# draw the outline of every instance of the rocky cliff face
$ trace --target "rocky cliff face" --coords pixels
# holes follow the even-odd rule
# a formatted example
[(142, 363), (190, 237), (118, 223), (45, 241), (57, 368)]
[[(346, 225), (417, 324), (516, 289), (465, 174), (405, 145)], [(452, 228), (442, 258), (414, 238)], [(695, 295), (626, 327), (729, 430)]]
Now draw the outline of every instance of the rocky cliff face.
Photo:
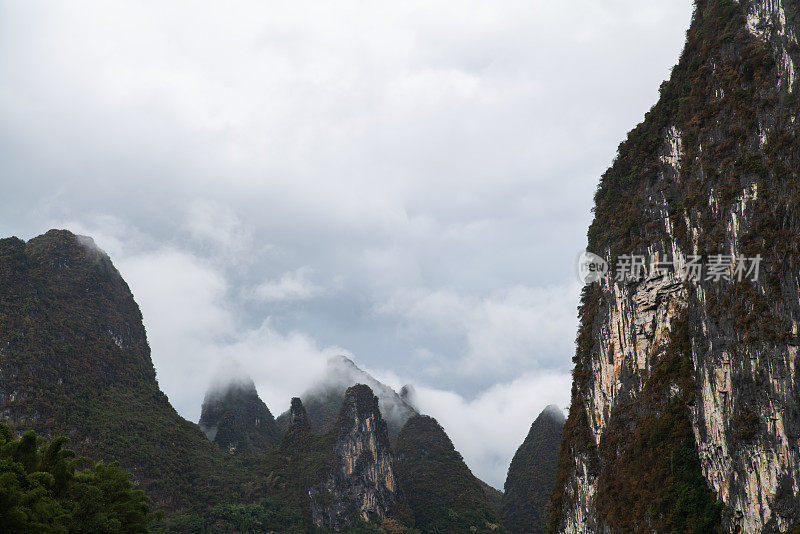
[(548, 406), (533, 422), (526, 438), (515, 454), (510, 465), (505, 485), (505, 490), (501, 504), (501, 514), (503, 525), (515, 534), (533, 534), (546, 532), (548, 520), (548, 506), (555, 482), (558, 459), (558, 450), (565, 418), (563, 412), (555, 406)]
[(333, 448), (335, 453), (332, 469), (322, 482), (308, 489), (314, 525), (338, 530), (357, 522), (386, 517), (398, 498), (399, 494), (395, 477), (393, 456), (389, 442), (387, 427), (378, 406), (378, 399), (367, 385), (356, 385), (347, 389), (334, 432), (335, 439)]
[(199, 425), (208, 439), (217, 444), (222, 450), (232, 454), (262, 454), (280, 442), (281, 434), (269, 409), (259, 397), (253, 382), (248, 379), (214, 387), (205, 395)]
[[(582, 300), (571, 409), (564, 431), (557, 485), (551, 505), (551, 529), (561, 532), (636, 530), (657, 531), (721, 527), (728, 532), (770, 532), (789, 529), (800, 522), (800, 386), (795, 365), (800, 314), (798, 256), (800, 237), (800, 138), (796, 76), (800, 14), (797, 3), (780, 0), (699, 0), (684, 52), (669, 81), (662, 86), (660, 101), (620, 147), (617, 159), (601, 180), (587, 248), (608, 260), (613, 271), (632, 254), (647, 257), (643, 272), (622, 281), (610, 276), (586, 288)], [(702, 255), (700, 278), (688, 266)], [(762, 257), (757, 276), (751, 269), (758, 254)], [(665, 270), (651, 260), (678, 265)], [(747, 267), (740, 279), (736, 265)]]

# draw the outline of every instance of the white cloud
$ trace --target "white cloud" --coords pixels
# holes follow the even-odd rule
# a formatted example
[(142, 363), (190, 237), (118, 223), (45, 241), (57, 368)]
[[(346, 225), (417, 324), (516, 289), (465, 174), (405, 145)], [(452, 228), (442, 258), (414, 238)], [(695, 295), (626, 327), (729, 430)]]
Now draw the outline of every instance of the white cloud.
[(280, 333), (271, 327), (269, 318), (253, 328), (243, 324), (230, 304), (227, 284), (220, 273), (188, 253), (171, 250), (161, 250), (153, 253), (123, 257), (117, 266), (129, 284), (142, 310), (161, 387), (182, 415), (196, 422), (204, 393), (218, 373), (225, 373), (226, 366), (237, 365), (254, 380), (261, 397), (277, 415), (287, 408), (291, 398), (304, 391), (319, 378), (326, 360), (330, 355), (348, 353), (340, 347), (319, 348), (309, 336), (298, 332)]
[(323, 287), (316, 284), (310, 279), (314, 271), (309, 266), (304, 266), (284, 274), (277, 280), (266, 281), (255, 288), (250, 295), (253, 298), (268, 302), (276, 302), (306, 300), (313, 298), (323, 293)]
[(107, 252), (129, 286), (141, 310), (160, 386), (181, 415), (192, 421), (198, 420), (202, 400), (206, 390), (222, 377), (245, 375), (253, 379), (261, 397), (276, 416), (288, 408), (291, 397), (300, 394), (320, 379), (326, 361), (331, 355), (349, 354), (348, 350), (335, 346), (320, 348), (310, 336), (299, 332), (280, 333), (271, 326), (269, 318), (254, 326), (242, 323), (241, 311), (232, 306), (234, 294), (224, 272), (216, 265), (186, 250), (169, 247), (151, 249), (126, 247), (124, 236), (137, 234), (136, 229), (128, 227), (113, 217), (102, 217), (93, 222), (99, 226), (87, 226), (69, 222), (56, 222), (53, 226), (69, 229), (76, 233), (96, 236), (97, 246)]
[(546, 374), (526, 374), (515, 380), (493, 386), (473, 399), (469, 400), (453, 392), (426, 387), (416, 386), (419, 410), (436, 418), (446, 431), (474, 474), (489, 484), (502, 489), (509, 464), (516, 450), (522, 443), (532, 422), (547, 405), (554, 404), (563, 409), (569, 405), (571, 374)]
[(207, 243), (214, 247), (216, 256), (224, 256), (224, 260), (236, 263), (251, 260), (250, 253), (254, 247), (252, 234), (250, 230), (230, 207), (208, 199), (195, 199), (187, 206), (184, 225), (192, 238), (203, 243)]
[[(366, 367), (404, 376), (416, 384), (436, 380), (442, 403), (452, 409), (437, 416), (467, 457), (496, 481), (498, 469), (486, 451), (508, 451), (518, 445), (540, 403), (537, 388), (558, 387), (573, 353), (575, 316), (574, 257), (584, 247), (593, 193), (619, 142), (655, 101), (659, 85), (677, 59), (691, 12), (691, 0), (538, 1), (286, 2), (128, 2), (93, 0), (79, 2), (4, 2), (0, 19), (0, 159), (4, 188), (0, 203), (0, 234), (30, 238), (69, 220), (69, 227), (94, 237), (122, 271), (142, 307), (161, 385), (182, 415), (196, 420), (203, 391), (215, 368), (235, 359), (251, 373), (273, 412), (303, 389), (329, 352), (350, 349)], [(511, 391), (532, 413), (518, 413), (494, 439), (480, 422), (473, 434), (484, 449), (470, 451), (469, 429), (449, 414), (472, 412), (498, 416), (500, 391)], [(260, 285), (263, 299), (249, 298)]]
[[(469, 375), (507, 376), (508, 370), (533, 368), (557, 368), (565, 355), (571, 353), (577, 324), (576, 300), (580, 290), (578, 282), (562, 286), (532, 287), (513, 286), (483, 298), (460, 294), (450, 290), (439, 290), (428, 292), (421, 290), (399, 290), (389, 300), (375, 307), (375, 313), (395, 317), (404, 323), (406, 335), (425, 338), (457, 337), (464, 347), (453, 372)], [(418, 349), (418, 359), (441, 361), (442, 356), (422, 348)]]

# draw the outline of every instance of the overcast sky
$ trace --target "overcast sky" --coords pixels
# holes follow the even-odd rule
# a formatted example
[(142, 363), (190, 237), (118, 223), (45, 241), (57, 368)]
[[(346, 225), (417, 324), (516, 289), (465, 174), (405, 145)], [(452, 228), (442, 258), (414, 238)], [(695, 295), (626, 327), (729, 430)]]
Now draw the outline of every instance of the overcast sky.
[(28, 239), (56, 226), (91, 236), (111, 255), (142, 308), (160, 384), (182, 416), (197, 422), (206, 384), (235, 361), (254, 378), (261, 396), (276, 416), (317, 377), (327, 355), (342, 353), (393, 387), (412, 382), (419, 391), (421, 409), (440, 420), (476, 475), (501, 488), (509, 460), (545, 404), (568, 405), (578, 290), (574, 260), (584, 247), (594, 189), (625, 134), (641, 120), (678, 57), (691, 15), (691, 0), (349, 1), (226, 2), (0, 1), (0, 234)]

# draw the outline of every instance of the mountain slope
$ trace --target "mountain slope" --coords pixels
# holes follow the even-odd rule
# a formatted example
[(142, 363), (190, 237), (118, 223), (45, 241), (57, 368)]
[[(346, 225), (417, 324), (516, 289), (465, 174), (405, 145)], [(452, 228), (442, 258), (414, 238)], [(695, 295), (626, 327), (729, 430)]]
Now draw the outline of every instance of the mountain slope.
[(565, 419), (563, 413), (555, 406), (548, 406), (534, 421), (525, 440), (515, 453), (509, 468), (501, 505), (501, 514), (503, 525), (515, 534), (533, 534), (545, 532), (548, 521), (548, 506), (555, 482), (561, 431)]
[[(618, 280), (611, 276), (586, 287), (582, 296), (570, 415), (564, 427), (556, 485), (551, 505), (550, 529), (557, 532), (616, 531), (723, 531), (766, 532), (789, 530), (800, 521), (800, 406), (795, 363), (800, 313), (800, 281), (797, 274), (800, 249), (800, 136), (795, 66), (800, 59), (797, 37), (800, 23), (797, 3), (780, 0), (698, 0), (684, 51), (668, 82), (662, 84), (660, 100), (627, 138), (611, 168), (603, 175), (595, 199), (595, 218), (588, 232), (588, 250), (606, 259), (614, 272), (634, 255), (647, 258), (643, 272)], [(738, 279), (735, 263), (752, 270), (758, 254), (762, 259), (757, 277), (753, 270)], [(702, 274), (681, 267), (701, 255)], [(678, 264), (678, 268), (655, 266), (652, 259)]]
[(459, 533), (464, 532), (495, 532), (504, 531), (481, 483), (471, 472), (440, 425), (431, 417), (418, 415), (408, 420), (399, 434), (396, 447), (397, 459), (396, 468), (398, 480), (403, 491), (409, 508), (413, 514), (415, 527), (423, 532)]
[(32, 429), (45, 436), (68, 435), (72, 448), (97, 460), (118, 461), (133, 473), (136, 481), (161, 507), (176, 508), (202, 498), (212, 502), (231, 475), (225, 467), (225, 456), (205, 438), (197, 426), (179, 417), (158, 387), (139, 310), (128, 288), (106, 255), (98, 250), (89, 239), (54, 230), (27, 242), (14, 238), (0, 240), (0, 415), (19, 429)]
[[(402, 484), (397, 473), (398, 456), (389, 441), (389, 424), (383, 419), (381, 400), (366, 384), (345, 388), (333, 425), (322, 434), (312, 432), (311, 417), (299, 399), (292, 399), (286, 434), (275, 447), (269, 445), (279, 438), (267, 409), (259, 400), (251, 383), (207, 395), (202, 421), (227, 448), (245, 449), (256, 454), (229, 455), (207, 439), (199, 426), (180, 418), (158, 387), (141, 316), (129, 289), (107, 256), (89, 240), (66, 231), (51, 231), (26, 243), (16, 238), (0, 240), (0, 416), (21, 430), (33, 429), (46, 436), (68, 435), (76, 452), (105, 462), (118, 461), (134, 474), (135, 481), (167, 515), (159, 528), (177, 532), (262, 530), (280, 532), (375, 531), (378, 523), (388, 532), (402, 532), (418, 516), (422, 532), (429, 523), (452, 533), (474, 525), (478, 532), (491, 530), (498, 521), (483, 489), (435, 421), (425, 418), (406, 426), (397, 448), (405, 470)], [(386, 386), (378, 385), (396, 422), (411, 414), (413, 410)], [(342, 362), (348, 380), (354, 375), (352, 362)], [(338, 375), (335, 390), (344, 381)], [(406, 486), (412, 498), (403, 498)]]
[(258, 395), (253, 381), (248, 379), (243, 381), (236, 381), (223, 385), (217, 385), (207, 392), (203, 401), (199, 425), (208, 438), (219, 446), (222, 450), (232, 454), (262, 454), (280, 442), (282, 436), (270, 411)]

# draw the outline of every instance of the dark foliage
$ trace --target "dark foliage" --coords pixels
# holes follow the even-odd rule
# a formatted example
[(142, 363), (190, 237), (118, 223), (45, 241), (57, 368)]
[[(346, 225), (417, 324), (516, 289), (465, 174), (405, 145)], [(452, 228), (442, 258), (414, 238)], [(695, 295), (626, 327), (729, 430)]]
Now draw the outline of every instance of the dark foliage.
[(223, 451), (240, 454), (257, 454), (264, 453), (281, 441), (281, 433), (269, 409), (259, 397), (253, 382), (249, 380), (244, 382), (237, 381), (208, 392), (203, 403), (199, 424), (209, 438), (217, 444)]
[(600, 445), (601, 467), (605, 475), (600, 478), (597, 491), (597, 510), (602, 519), (624, 532), (665, 532), (696, 533), (713, 532), (720, 522), (723, 506), (708, 487), (702, 473), (689, 418), (688, 404), (694, 400), (694, 389), (689, 324), (685, 318), (675, 322), (669, 346), (644, 388), (640, 400), (617, 408)]
[(548, 506), (555, 482), (561, 433), (564, 422), (563, 415), (554, 408), (543, 411), (533, 423), (525, 440), (513, 457), (507, 476), (501, 508), (501, 516), (503, 524), (510, 532), (517, 534), (533, 534), (545, 532), (548, 524)]
[(496, 512), (489, 503), (479, 481), (471, 472), (440, 425), (432, 418), (425, 416), (415, 416), (408, 421), (400, 432), (397, 441), (397, 477), (413, 515), (415, 528), (424, 533), (502, 532)]
[(134, 490), (130, 475), (115, 464), (94, 463), (85, 458), (77, 458), (74, 452), (64, 448), (68, 438), (59, 437), (49, 442), (29, 430), (14, 440), (11, 428), (0, 422), (0, 526), (4, 532), (29, 533), (121, 533), (129, 534), (149, 532), (149, 526), (158, 517), (150, 511), (148, 500), (142, 491)]
[(46, 436), (67, 435), (78, 452), (103, 461), (117, 461), (132, 472), (138, 486), (151, 496), (159, 507), (170, 511), (204, 501), (211, 507), (222, 498), (237, 498), (243, 471), (234, 470), (223, 453), (207, 440), (197, 425), (180, 418), (158, 387), (139, 310), (128, 287), (105, 254), (98, 250), (88, 238), (80, 238), (69, 232), (53, 230), (26, 243), (15, 238), (0, 240), (0, 407), (15, 426), (31, 428)]

